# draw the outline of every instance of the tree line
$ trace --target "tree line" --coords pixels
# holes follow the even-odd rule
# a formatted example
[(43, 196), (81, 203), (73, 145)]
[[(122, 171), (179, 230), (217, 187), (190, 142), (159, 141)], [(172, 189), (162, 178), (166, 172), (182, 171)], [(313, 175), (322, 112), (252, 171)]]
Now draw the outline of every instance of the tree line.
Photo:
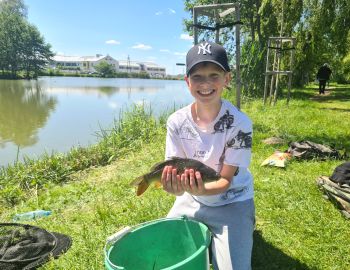
[[(261, 95), (264, 87), (267, 47), (269, 37), (296, 37), (296, 44), (293, 71), (293, 86), (301, 86), (315, 80), (316, 71), (322, 64), (327, 63), (331, 66), (333, 73), (332, 80), (341, 83), (350, 82), (350, 0), (240, 0), (240, 16), (242, 24), (241, 29), (241, 65), (243, 89), (244, 93), (250, 95)], [(221, 33), (221, 40), (230, 53), (232, 61), (234, 61), (234, 31), (230, 28), (222, 28)], [(194, 6), (213, 4), (212, 0), (184, 0), (186, 10), (191, 14)], [(215, 17), (202, 16), (197, 19), (199, 24), (211, 26), (217, 23)], [(210, 38), (215, 40), (215, 33), (199, 29), (200, 39)], [(193, 20), (185, 20), (184, 24), (188, 32), (192, 32)], [(235, 21), (233, 16), (227, 16), (218, 23), (223, 24)], [(287, 67), (289, 59), (286, 52), (286, 57), (282, 56), (281, 69)], [(219, 4), (237, 2), (231, 0), (216, 0), (214, 3)]]
[(53, 55), (50, 44), (46, 43), (44, 38), (40, 33), (36, 26), (28, 22), (27, 17), (27, 8), (22, 0), (1, 0), (0, 5), (0, 76), (7, 78), (16, 78), (21, 77), (30, 78), (34, 78), (38, 76)]

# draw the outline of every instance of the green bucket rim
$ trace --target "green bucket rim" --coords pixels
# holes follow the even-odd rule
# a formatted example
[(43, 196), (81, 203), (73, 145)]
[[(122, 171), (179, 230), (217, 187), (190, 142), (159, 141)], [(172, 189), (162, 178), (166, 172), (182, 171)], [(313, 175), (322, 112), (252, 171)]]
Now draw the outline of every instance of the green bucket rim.
[(109, 258), (109, 255), (112, 249), (111, 247), (114, 243), (118, 241), (124, 237), (128, 234), (139, 230), (143, 228), (151, 225), (155, 223), (171, 221), (178, 221), (185, 220), (197, 223), (202, 227), (205, 227), (207, 236), (204, 244), (190, 256), (172, 266), (161, 269), (164, 270), (168, 270), (175, 267), (179, 267), (187, 263), (194, 258), (204, 250), (209, 247), (211, 240), (211, 233), (208, 227), (203, 223), (189, 218), (184, 216), (177, 218), (166, 218), (158, 219), (146, 222), (136, 225), (132, 227), (126, 227), (124, 232), (121, 230), (122, 233), (120, 237), (113, 238), (111, 241), (107, 241), (104, 248), (105, 258), (105, 263), (107, 262), (111, 267), (117, 270), (125, 270), (124, 266), (118, 266), (112, 263)]

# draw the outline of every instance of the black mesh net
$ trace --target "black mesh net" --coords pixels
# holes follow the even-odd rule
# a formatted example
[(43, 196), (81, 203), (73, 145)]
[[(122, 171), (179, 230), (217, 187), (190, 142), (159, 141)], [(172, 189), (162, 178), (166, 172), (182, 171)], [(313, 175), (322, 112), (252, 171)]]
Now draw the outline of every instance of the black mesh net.
[(55, 257), (69, 248), (71, 244), (71, 240), (68, 236), (61, 234), (49, 232), (41, 228), (35, 226), (13, 223), (0, 223), (0, 269), (4, 270), (21, 269), (35, 269), (38, 265), (42, 264), (48, 260), (50, 256)]

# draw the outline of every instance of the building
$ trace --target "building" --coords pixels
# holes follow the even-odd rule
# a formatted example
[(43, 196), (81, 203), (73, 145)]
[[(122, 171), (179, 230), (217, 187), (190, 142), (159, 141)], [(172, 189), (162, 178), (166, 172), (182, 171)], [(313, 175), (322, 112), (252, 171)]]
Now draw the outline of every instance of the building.
[(92, 73), (96, 72), (94, 67), (101, 62), (105, 61), (115, 67), (116, 72), (137, 73), (144, 72), (148, 73), (150, 77), (157, 78), (164, 78), (166, 75), (166, 69), (152, 62), (144, 62), (125, 60), (116, 60), (109, 55), (105, 56), (98, 54), (95, 56), (67, 56), (57, 55), (53, 57), (50, 66), (50, 68), (63, 70), (66, 72), (78, 73), (76, 72), (85, 73)]
[(51, 68), (58, 68), (65, 71), (70, 72), (92, 73), (97, 71), (93, 67), (104, 61), (114, 66), (117, 71), (118, 69), (118, 63), (115, 59), (108, 55), (104, 56), (98, 54), (95, 56), (81, 56), (83, 57), (75, 56), (67, 56), (57, 55), (53, 57), (51, 64), (50, 63)]

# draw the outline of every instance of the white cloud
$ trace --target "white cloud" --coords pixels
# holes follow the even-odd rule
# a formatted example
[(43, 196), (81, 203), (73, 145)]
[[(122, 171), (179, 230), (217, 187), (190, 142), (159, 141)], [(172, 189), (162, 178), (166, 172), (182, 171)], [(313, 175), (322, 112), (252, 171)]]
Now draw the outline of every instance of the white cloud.
[(164, 15), (166, 12), (169, 16), (170, 15), (176, 14), (176, 11), (174, 9), (168, 8), (167, 11), (158, 11), (154, 14), (157, 16)]
[(152, 49), (152, 48), (151, 46), (139, 43), (139, 44), (136, 45), (132, 47), (133, 49), (148, 50)]
[(186, 54), (187, 53), (178, 52), (174, 52), (174, 55), (179, 56), (185, 56)]
[(170, 14), (176, 14), (176, 11), (170, 8), (168, 8), (169, 15)]
[(188, 40), (193, 41), (193, 37), (188, 34), (181, 34), (180, 37), (180, 39), (184, 40)]
[(160, 52), (170, 53), (170, 50), (166, 49), (160, 49)]
[(104, 43), (108, 44), (117, 45), (121, 44), (120, 43), (120, 42), (115, 40), (108, 40)]
[(147, 59), (151, 61), (153, 61), (157, 59), (157, 57), (152, 56), (148, 56)]

